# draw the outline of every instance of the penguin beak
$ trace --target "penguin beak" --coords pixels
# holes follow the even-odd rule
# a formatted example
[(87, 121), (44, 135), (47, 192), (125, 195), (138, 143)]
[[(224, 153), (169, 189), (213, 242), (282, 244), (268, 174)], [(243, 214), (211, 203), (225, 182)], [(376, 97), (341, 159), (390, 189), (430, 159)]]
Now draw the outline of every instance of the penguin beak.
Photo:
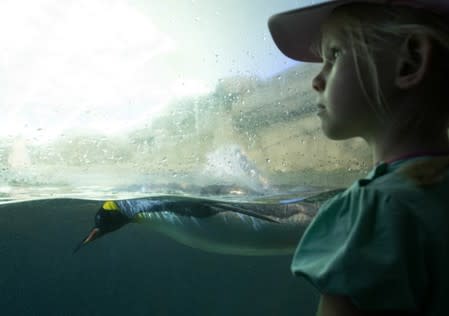
[(76, 253), (81, 247), (94, 240), (98, 238), (102, 235), (100, 230), (98, 227), (94, 227), (87, 237), (82, 240), (73, 251), (73, 253)]

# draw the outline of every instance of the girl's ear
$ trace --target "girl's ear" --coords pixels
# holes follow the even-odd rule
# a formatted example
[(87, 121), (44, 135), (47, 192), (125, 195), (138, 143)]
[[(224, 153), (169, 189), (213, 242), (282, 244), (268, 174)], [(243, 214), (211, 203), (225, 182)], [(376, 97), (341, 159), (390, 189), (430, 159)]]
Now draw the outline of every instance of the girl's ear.
[(422, 34), (414, 34), (407, 37), (400, 48), (397, 66), (395, 82), (397, 87), (401, 89), (407, 89), (418, 85), (423, 79), (429, 69), (431, 56), (432, 44), (429, 36)]

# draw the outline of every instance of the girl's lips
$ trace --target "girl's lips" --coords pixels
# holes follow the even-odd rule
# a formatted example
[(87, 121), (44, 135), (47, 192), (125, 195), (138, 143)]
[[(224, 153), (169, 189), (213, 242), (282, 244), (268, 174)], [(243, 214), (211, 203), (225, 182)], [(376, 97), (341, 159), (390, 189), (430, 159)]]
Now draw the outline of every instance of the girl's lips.
[(318, 112), (317, 114), (319, 115), (323, 113), (324, 111), (325, 113), (326, 107), (322, 104), (317, 104)]

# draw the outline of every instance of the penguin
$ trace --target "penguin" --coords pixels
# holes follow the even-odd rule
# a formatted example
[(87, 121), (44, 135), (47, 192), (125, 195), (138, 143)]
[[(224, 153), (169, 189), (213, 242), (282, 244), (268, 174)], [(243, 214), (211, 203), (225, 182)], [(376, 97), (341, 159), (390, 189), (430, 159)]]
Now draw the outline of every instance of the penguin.
[(183, 196), (166, 196), (110, 201), (106, 201), (96, 213), (94, 227), (86, 237), (74, 248), (74, 253), (87, 244), (130, 223), (138, 223), (147, 225), (156, 231), (164, 234), (185, 245), (209, 252), (231, 255), (285, 255), (293, 253), (302, 234), (315, 215), (322, 201), (341, 191), (334, 190), (325, 192), (310, 197), (271, 202), (233, 202)]

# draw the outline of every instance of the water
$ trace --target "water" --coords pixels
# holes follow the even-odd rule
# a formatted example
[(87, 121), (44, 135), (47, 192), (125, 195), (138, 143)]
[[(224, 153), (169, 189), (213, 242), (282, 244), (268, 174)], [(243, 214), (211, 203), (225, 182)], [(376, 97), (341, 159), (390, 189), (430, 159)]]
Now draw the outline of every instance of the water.
[(101, 205), (101, 201), (80, 199), (43, 199), (0, 205), (0, 305), (4, 315), (192, 315), (313, 315), (319, 294), (304, 280), (292, 276), (289, 269), (291, 256), (239, 256), (214, 254), (185, 246), (148, 229), (145, 225), (131, 224), (92, 243), (73, 256), (72, 249), (92, 226), (94, 214)]

